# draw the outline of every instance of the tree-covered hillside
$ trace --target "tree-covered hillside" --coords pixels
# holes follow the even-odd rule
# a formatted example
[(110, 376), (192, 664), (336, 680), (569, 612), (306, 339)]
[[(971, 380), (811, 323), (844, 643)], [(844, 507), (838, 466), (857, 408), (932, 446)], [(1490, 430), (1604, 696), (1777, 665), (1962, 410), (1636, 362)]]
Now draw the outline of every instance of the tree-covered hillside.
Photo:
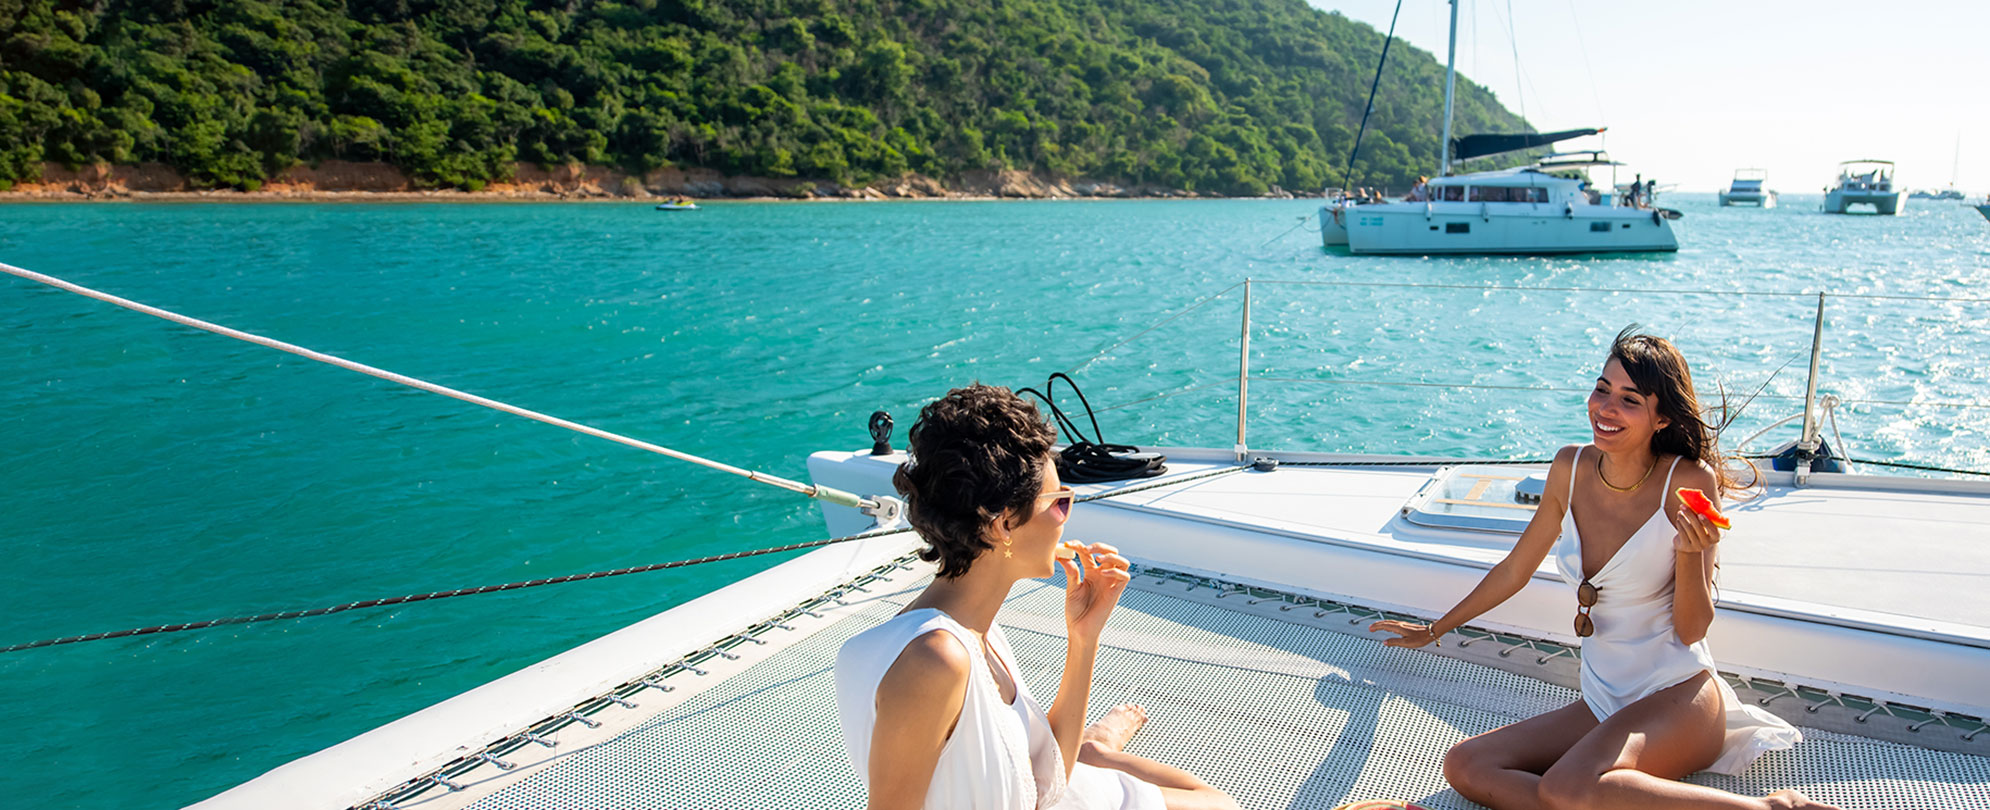
[[(1311, 9), (1301, 0), (624, 0), (0, 0), (0, 186), (37, 176), (44, 161), (65, 164), (164, 162), (202, 186), (250, 188), (292, 165), (330, 159), (390, 162), (423, 185), (474, 188), (509, 177), (515, 163), (616, 165), (636, 173), (668, 166), (709, 168), (732, 174), (858, 183), (915, 172), (946, 180), (966, 172), (1005, 169), (1224, 193), (1261, 194), (1271, 185), (1310, 191), (1338, 181), (1384, 36), (1366, 25)], [(1356, 174), (1358, 183), (1401, 187), (1436, 163), (1444, 66), (1399, 42), (1393, 50)], [(1459, 81), (1459, 131), (1511, 130), (1521, 125), (1480, 87)]]

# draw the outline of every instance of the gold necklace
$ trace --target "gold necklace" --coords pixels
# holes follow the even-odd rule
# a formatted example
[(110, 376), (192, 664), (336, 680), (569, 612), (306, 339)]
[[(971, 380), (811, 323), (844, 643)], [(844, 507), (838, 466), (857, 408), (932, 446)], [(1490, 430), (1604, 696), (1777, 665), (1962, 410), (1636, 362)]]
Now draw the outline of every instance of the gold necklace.
[(1655, 453), (1652, 460), (1643, 475), (1632, 485), (1628, 487), (1619, 487), (1608, 481), (1603, 472), (1604, 458), (1599, 458), (1597, 467), (1599, 480), (1611, 490), (1622, 493), (1628, 493), (1636, 490), (1644, 483), (1655, 468), (1657, 458)]

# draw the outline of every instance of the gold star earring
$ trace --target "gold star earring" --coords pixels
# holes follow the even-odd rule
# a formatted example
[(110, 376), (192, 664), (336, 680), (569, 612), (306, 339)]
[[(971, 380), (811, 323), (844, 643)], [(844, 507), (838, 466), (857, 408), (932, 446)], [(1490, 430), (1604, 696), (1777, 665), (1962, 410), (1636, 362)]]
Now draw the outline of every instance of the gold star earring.
[(1004, 554), (1005, 558), (1012, 558), (1012, 546), (1013, 542), (1012, 537), (1005, 535), (1004, 540)]

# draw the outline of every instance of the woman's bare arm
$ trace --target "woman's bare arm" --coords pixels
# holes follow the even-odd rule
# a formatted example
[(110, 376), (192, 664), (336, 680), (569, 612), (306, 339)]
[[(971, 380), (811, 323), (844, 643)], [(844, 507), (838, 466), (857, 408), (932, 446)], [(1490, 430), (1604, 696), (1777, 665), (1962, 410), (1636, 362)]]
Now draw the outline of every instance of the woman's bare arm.
[(1436, 621), (1427, 625), (1396, 621), (1379, 621), (1370, 626), (1370, 630), (1394, 632), (1400, 637), (1384, 640), (1388, 646), (1421, 647), (1501, 604), (1522, 589), (1551, 550), (1561, 531), (1561, 521), (1568, 507), (1566, 501), (1576, 448), (1571, 445), (1559, 451), (1551, 466), (1541, 502), (1529, 524), (1506, 557), (1485, 575), (1477, 586), (1453, 608)]
[(1057, 741), (1067, 777), (1074, 766), (1081, 743), (1095, 663), (1103, 627), (1130, 581), (1130, 562), (1112, 546), (1100, 542), (1086, 545), (1072, 560), (1060, 560), (1066, 576), (1067, 656), (1058, 694), (1045, 715)]
[(1673, 623), (1680, 642), (1690, 645), (1704, 639), (1714, 618), (1715, 610), (1711, 585), (1717, 545), (1721, 535), (1720, 530), (1705, 519), (1686, 507), (1676, 494), (1678, 487), (1695, 488), (1712, 496), (1719, 491), (1714, 473), (1700, 464), (1693, 464), (1676, 474), (1674, 491), (1665, 494), (1664, 508), (1668, 517), (1678, 531), (1674, 542), (1675, 586), (1673, 608)]
[(918, 637), (905, 648), (881, 680), (875, 699), (876, 714), (869, 756), (869, 809), (876, 810), (922, 807), (943, 748), (958, 722), (972, 669), (968, 650), (950, 632), (932, 631)]

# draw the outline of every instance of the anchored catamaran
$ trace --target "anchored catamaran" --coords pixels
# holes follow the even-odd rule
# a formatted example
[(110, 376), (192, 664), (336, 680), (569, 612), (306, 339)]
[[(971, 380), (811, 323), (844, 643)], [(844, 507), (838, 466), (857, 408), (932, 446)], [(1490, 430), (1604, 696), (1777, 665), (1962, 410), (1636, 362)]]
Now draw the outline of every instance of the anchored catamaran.
[(1320, 211), (1324, 245), (1344, 244), (1354, 254), (1526, 254), (1676, 251), (1679, 243), (1669, 223), (1682, 215), (1676, 210), (1649, 206), (1637, 190), (1620, 198), (1598, 192), (1579, 173), (1598, 166), (1619, 166), (1601, 151), (1552, 155), (1534, 166), (1435, 178), (1428, 183), (1428, 200), (1362, 204), (1331, 204)]
[(1323, 248), (1345, 246), (1353, 254), (1410, 255), (1548, 254), (1677, 251), (1678, 243), (1670, 223), (1683, 214), (1650, 205), (1650, 188), (1641, 179), (1623, 195), (1598, 193), (1587, 174), (1592, 168), (1622, 166), (1599, 151), (1552, 155), (1532, 167), (1451, 175), (1451, 162), (1508, 153), (1604, 132), (1604, 128), (1570, 130), (1551, 133), (1479, 134), (1451, 139), (1456, 70), (1457, 2), (1452, 1), (1441, 157), (1438, 175), (1402, 201), (1360, 200), (1344, 193), (1322, 206), (1318, 213)]
[(1885, 215), (1895, 215), (1905, 207), (1906, 189), (1896, 186), (1893, 161), (1867, 159), (1840, 162), (1840, 174), (1833, 187), (1827, 190), (1823, 210), (1827, 213), (1852, 213), (1853, 206), (1871, 206), (1874, 213)]

